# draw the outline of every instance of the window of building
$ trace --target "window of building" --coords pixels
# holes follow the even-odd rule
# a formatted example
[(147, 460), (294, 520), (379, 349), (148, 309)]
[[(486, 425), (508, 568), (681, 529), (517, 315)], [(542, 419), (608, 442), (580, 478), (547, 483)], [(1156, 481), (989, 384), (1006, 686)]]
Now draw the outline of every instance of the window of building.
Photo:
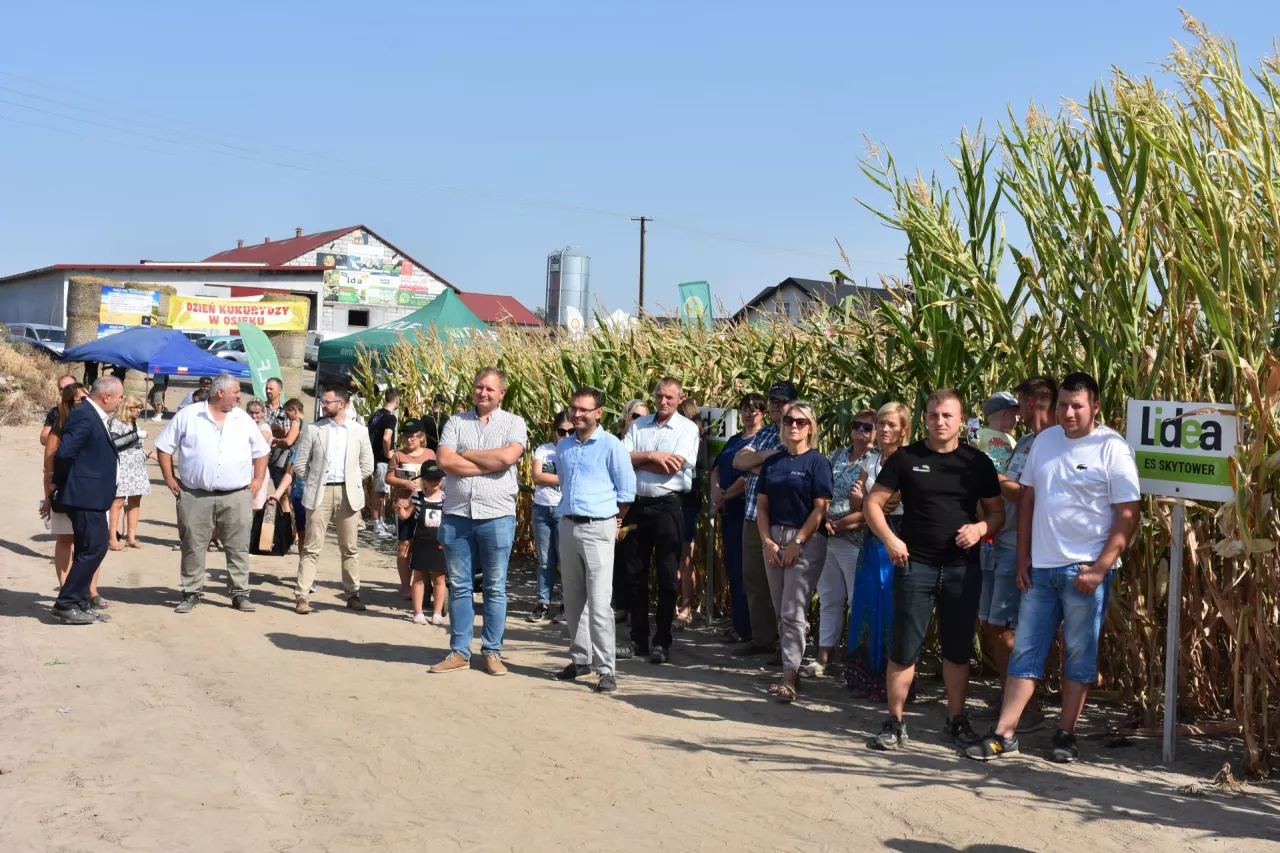
[(792, 317), (791, 304), (790, 302), (785, 301), (781, 303), (782, 305), (782, 314), (788, 318)]
[(348, 314), (347, 326), (352, 327), (369, 327), (369, 311), (366, 309), (349, 309)]

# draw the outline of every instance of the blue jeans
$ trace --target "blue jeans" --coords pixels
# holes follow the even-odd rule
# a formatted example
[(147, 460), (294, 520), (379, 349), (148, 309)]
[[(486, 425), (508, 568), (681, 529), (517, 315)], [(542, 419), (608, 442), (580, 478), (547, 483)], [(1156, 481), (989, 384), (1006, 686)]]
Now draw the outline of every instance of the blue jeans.
[(1065, 650), (1064, 676), (1074, 682), (1091, 685), (1096, 681), (1098, 641), (1108, 606), (1110, 586), (1115, 572), (1111, 570), (1091, 595), (1082, 593), (1073, 586), (1081, 567), (1075, 564), (1061, 567), (1031, 569), (1031, 589), (1022, 594), (1015, 644), (1007, 669), (1008, 677), (1042, 679), (1046, 657), (1061, 623)]
[(983, 542), (982, 547), (983, 582), (979, 614), (979, 620), (992, 626), (1016, 629), (1021, 595), (1016, 583), (1016, 550)]
[(538, 561), (537, 588), (537, 603), (550, 605), (556, 578), (559, 560), (558, 537), (558, 526), (561, 516), (556, 507), (534, 504), (532, 516), (532, 525)]
[(483, 612), (482, 653), (501, 653), (507, 606), (507, 569), (515, 534), (516, 520), (514, 515), (490, 519), (472, 519), (464, 516), (445, 514), (442, 518), (438, 534), (446, 562), (449, 592), (451, 639), (451, 650), (466, 659), (470, 659), (475, 614), (472, 596), (475, 567), (478, 563), (483, 582)]
[(726, 575), (730, 589), (732, 623), (733, 629), (743, 641), (751, 638), (751, 625), (747, 598), (743, 578), (743, 556), (742, 531), (744, 524), (744, 514), (740, 511), (736, 513), (728, 512), (721, 517), (722, 529), (723, 555)]

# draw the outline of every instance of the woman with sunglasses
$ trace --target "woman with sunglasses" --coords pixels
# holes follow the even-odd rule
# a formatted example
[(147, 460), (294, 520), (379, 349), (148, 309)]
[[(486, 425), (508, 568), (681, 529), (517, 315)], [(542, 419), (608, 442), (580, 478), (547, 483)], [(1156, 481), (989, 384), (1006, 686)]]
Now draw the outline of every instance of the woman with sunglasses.
[[(883, 701), (885, 697), (885, 674), (893, 608), (893, 566), (881, 541), (870, 532), (866, 531), (853, 581), (846, 658), (846, 681), (854, 697)], [(860, 513), (864, 497), (869, 492), (886, 460), (906, 443), (910, 420), (910, 411), (902, 403), (890, 402), (881, 407), (876, 416), (876, 448), (867, 454), (861, 465), (860, 477), (850, 496), (850, 509)], [(885, 506), (891, 525), (899, 524), (903, 512), (896, 493)]]
[(622, 410), (617, 426), (618, 438), (624, 438), (634, 421), (649, 414), (649, 409), (643, 400), (633, 399), (626, 403)]
[(851, 502), (856, 498), (860, 504), (862, 493), (858, 491), (863, 462), (873, 443), (876, 414), (874, 410), (860, 410), (852, 420), (849, 446), (837, 450), (830, 458), (833, 481), (833, 496), (827, 515), (828, 550), (818, 584), (820, 611), (818, 660), (807, 668), (805, 674), (811, 677), (829, 674), (837, 644), (847, 624), (846, 611), (851, 597), (855, 571), (863, 541), (864, 523), (860, 509), (851, 508)]
[(556, 444), (574, 433), (573, 422), (566, 410), (556, 414), (552, 424), (553, 434), (552, 441), (542, 444), (535, 450), (533, 458), (533, 477), (534, 487), (532, 524), (538, 560), (537, 589), (537, 602), (527, 621), (537, 623), (547, 620), (558, 568), (558, 527), (560, 519), (558, 508), (561, 498), (556, 456)]
[(762, 466), (757, 485), (757, 525), (762, 540), (767, 579), (777, 619), (784, 680), (770, 690), (783, 704), (795, 700), (805, 643), (806, 613), (826, 556), (827, 544), (825, 522), (832, 495), (832, 474), (829, 460), (815, 449), (817, 425), (812, 405), (797, 399), (784, 406), (780, 434), (785, 451), (771, 456)]
[(733, 468), (733, 458), (737, 451), (749, 444), (762, 427), (768, 407), (765, 398), (757, 393), (749, 393), (742, 399), (739, 409), (739, 419), (742, 429), (728, 440), (715, 461), (711, 476), (712, 512), (721, 516), (722, 549), (726, 574), (730, 588), (732, 625), (721, 638), (722, 642), (738, 644), (750, 641), (752, 636), (748, 607), (742, 573), (743, 556), (742, 543), (742, 531), (745, 519), (745, 500), (746, 474)]

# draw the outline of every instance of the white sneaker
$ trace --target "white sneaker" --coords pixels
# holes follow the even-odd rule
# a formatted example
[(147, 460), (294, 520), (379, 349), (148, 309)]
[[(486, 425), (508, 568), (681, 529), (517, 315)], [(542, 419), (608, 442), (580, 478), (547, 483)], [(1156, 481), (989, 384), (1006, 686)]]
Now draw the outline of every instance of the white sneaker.
[(433, 615), (431, 618), (431, 624), (435, 626), (445, 626), (445, 618), (442, 616), (437, 616)]
[(381, 539), (394, 539), (398, 536), (397, 531), (393, 529), (385, 523), (382, 523), (378, 529), (374, 533), (375, 537)]
[(428, 620), (424, 613), (416, 613), (412, 618), (412, 622), (416, 625), (424, 625), (428, 624)]
[(149, 419), (154, 422), (158, 422), (163, 420), (163, 414), (156, 414)]

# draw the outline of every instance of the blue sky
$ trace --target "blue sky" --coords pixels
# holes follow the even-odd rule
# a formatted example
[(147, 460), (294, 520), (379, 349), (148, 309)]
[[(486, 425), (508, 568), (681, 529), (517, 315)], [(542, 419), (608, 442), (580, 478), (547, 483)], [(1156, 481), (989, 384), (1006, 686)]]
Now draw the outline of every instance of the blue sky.
[[(543, 303), (546, 252), (572, 243), (592, 257), (592, 290), (610, 309), (634, 306), (638, 255), (637, 215), (651, 216), (647, 262), (648, 307), (676, 304), (676, 283), (705, 278), (728, 309), (787, 276), (822, 278), (839, 260), (834, 240), (843, 243), (858, 279), (900, 271), (901, 241), (854, 201), (884, 202), (856, 168), (866, 135), (890, 148), (903, 171), (937, 169), (961, 127), (999, 121), (1012, 103), (1020, 116), (1031, 98), (1055, 108), (1063, 95), (1081, 96), (1115, 64), (1133, 73), (1149, 70), (1183, 34), (1176, 2), (977, 3), (737, 2), (484, 2), (249, 3), (234, 1), (215, 4), (101, 3), (18, 4), (6, 12), (0, 86), (0, 275), (58, 262), (135, 262), (139, 259), (197, 259), (246, 241), (365, 223), (465, 290), (514, 294), (532, 308)], [(1237, 40), (1246, 59), (1269, 53), (1277, 21), (1261, 1), (1190, 4), (1188, 10)]]

